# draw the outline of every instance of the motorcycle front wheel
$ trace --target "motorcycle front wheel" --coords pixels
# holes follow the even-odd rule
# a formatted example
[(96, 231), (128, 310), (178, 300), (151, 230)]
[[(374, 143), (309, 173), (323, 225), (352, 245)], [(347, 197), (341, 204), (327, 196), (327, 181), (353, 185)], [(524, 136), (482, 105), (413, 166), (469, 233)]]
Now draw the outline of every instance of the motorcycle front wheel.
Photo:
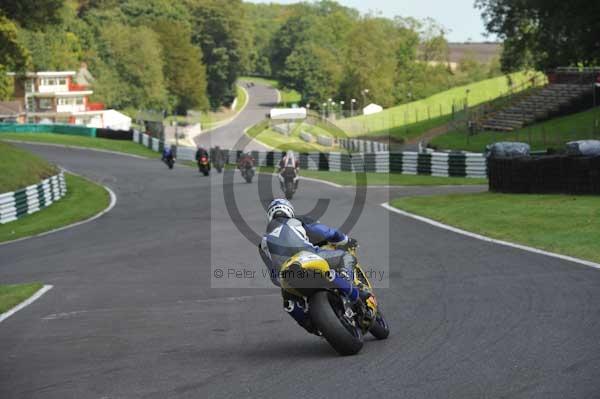
[(333, 294), (327, 291), (318, 291), (310, 297), (309, 302), (310, 313), (312, 321), (328, 342), (340, 355), (345, 356), (357, 354), (362, 348), (363, 344), (363, 336), (361, 330), (349, 322), (344, 315), (344, 308), (340, 298)]
[(390, 331), (389, 326), (386, 321), (381, 310), (378, 310), (374, 321), (372, 325), (369, 330), (369, 331), (376, 339), (381, 340), (386, 339), (389, 335)]

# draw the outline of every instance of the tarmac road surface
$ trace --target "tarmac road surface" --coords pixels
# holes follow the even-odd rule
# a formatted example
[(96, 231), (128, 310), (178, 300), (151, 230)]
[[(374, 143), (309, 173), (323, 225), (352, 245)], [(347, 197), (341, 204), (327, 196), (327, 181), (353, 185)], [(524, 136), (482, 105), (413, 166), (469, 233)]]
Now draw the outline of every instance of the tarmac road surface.
[[(589, 398), (600, 397), (600, 271), (568, 262), (467, 238), (387, 211), (378, 205), (390, 199), (388, 189), (369, 189), (361, 216), (350, 234), (360, 240), (363, 263), (381, 268), (390, 285), (377, 291), (392, 330), (388, 341), (368, 340), (359, 356), (339, 358), (325, 341), (305, 333), (282, 311), (279, 293), (260, 277), (227, 281), (213, 278), (216, 269), (262, 271), (255, 243), (246, 240), (229, 217), (223, 199), (223, 175), (200, 176), (194, 169), (178, 165), (170, 172), (161, 162), (82, 150), (23, 145), (47, 159), (111, 187), (119, 199), (113, 211), (92, 222), (43, 237), (0, 246), (0, 281), (7, 283), (38, 281), (55, 286), (44, 297), (0, 324), (0, 398), (384, 398)], [(354, 190), (303, 181), (294, 201), (300, 213), (309, 211), (319, 198), (332, 200), (321, 220), (334, 225), (343, 222), (354, 200)], [(260, 233), (266, 224), (255, 182), (247, 185), (237, 176), (231, 186), (241, 214), (250, 227)], [(447, 189), (392, 189), (393, 196)], [(253, 288), (210, 288), (214, 286), (240, 285)]]
[[(257, 150), (258, 151), (267, 151), (268, 149), (260, 143), (253, 140), (246, 139), (244, 132), (245, 129), (265, 119), (270, 110), (276, 105), (278, 96), (276, 90), (268, 86), (257, 84), (250, 88), (246, 87), (244, 83), (240, 83), (248, 91), (249, 95), (248, 103), (244, 110), (231, 122), (221, 127), (203, 133), (195, 138), (196, 144), (205, 148), (213, 147), (217, 145), (224, 149), (244, 149), (247, 151)], [(244, 140), (240, 143), (240, 139)]]

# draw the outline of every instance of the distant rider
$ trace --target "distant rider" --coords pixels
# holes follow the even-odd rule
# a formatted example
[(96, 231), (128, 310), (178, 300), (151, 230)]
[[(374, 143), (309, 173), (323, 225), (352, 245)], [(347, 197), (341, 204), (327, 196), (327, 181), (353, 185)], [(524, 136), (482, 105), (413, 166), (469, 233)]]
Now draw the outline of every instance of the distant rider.
[(253, 168), (255, 164), (255, 160), (251, 155), (250, 153), (243, 153), (238, 160), (238, 169), (242, 170), (246, 168)]
[(299, 162), (295, 157), (293, 151), (289, 150), (285, 154), (280, 161), (279, 166), (279, 172), (280, 174), (282, 170), (287, 167), (293, 167), (295, 170), (297, 174), (299, 170)]
[(165, 162), (174, 160), (174, 157), (172, 149), (170, 146), (165, 146), (162, 153), (162, 161)]
[[(295, 173), (294, 177), (297, 177), (299, 174), (299, 161), (295, 157), (294, 152), (289, 149), (281, 160), (280, 160), (278, 173), (280, 174), (287, 168), (293, 168)], [(295, 182), (295, 189), (297, 189), (299, 182), (299, 178)], [(280, 181), (281, 187), (283, 191), (283, 182)]]
[[(357, 246), (357, 242), (338, 230), (313, 220), (307, 217), (297, 217), (292, 204), (287, 199), (274, 199), (267, 208), (268, 227), (259, 247), (261, 257), (268, 269), (273, 284), (280, 286), (279, 279), (279, 272), (282, 265), (291, 257), (301, 251), (307, 251), (317, 254), (328, 262), (331, 268), (337, 272), (344, 280), (353, 286), (353, 274), (357, 259), (345, 249)], [(315, 332), (310, 320), (306, 315), (307, 309), (304, 299), (282, 290), (284, 310), (288, 313), (304, 328), (311, 333)], [(361, 298), (364, 302), (371, 295), (367, 287), (362, 285), (357, 289), (352, 289), (348, 294), (350, 300), (355, 301)], [(327, 243), (331, 244), (343, 249), (328, 250), (318, 247)]]
[(219, 146), (216, 146), (210, 150), (210, 158), (212, 161), (214, 165), (219, 165), (217, 166), (223, 167), (224, 163), (224, 156), (223, 152)]
[(198, 148), (195, 155), (195, 160), (198, 161), (204, 156), (205, 157), (208, 159), (209, 159), (209, 154), (204, 148), (200, 147), (198, 147)]

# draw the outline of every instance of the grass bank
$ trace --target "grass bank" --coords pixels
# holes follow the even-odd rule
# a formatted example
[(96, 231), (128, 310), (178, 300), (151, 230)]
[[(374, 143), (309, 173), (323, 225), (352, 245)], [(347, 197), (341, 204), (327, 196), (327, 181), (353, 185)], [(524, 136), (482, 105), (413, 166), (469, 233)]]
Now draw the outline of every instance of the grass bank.
[(104, 188), (81, 177), (69, 174), (65, 174), (67, 185), (67, 194), (63, 198), (40, 211), (17, 220), (0, 226), (0, 242), (8, 241), (32, 235), (38, 234), (74, 223), (88, 218), (107, 208), (110, 202), (110, 196)]
[(569, 141), (584, 139), (600, 139), (600, 128), (594, 130), (595, 118), (600, 119), (600, 110), (591, 110), (553, 119), (510, 132), (484, 131), (470, 137), (466, 128), (455, 130), (435, 138), (429, 143), (435, 147), (441, 149), (463, 150), (477, 152), (482, 152), (488, 144), (500, 141), (518, 141), (530, 143), (533, 150), (544, 150), (549, 148), (564, 149), (564, 144)]
[(0, 142), (0, 172), (0, 194), (20, 189), (30, 185), (34, 184), (57, 173), (57, 169), (44, 160), (24, 150), (18, 148), (7, 143)]
[[(368, 135), (381, 136), (389, 134), (398, 139), (402, 139), (415, 137), (431, 128), (447, 123), (452, 118), (453, 104), (455, 110), (462, 109), (465, 102), (471, 107), (493, 100), (509, 93), (510, 87), (506, 76), (500, 76), (443, 91), (424, 99), (389, 108), (379, 113), (371, 115), (362, 115), (341, 120), (335, 123), (351, 136)], [(510, 74), (514, 88), (524, 84), (533, 75), (524, 72)]]
[(317, 135), (332, 137), (331, 133), (319, 126), (308, 124), (290, 124), (291, 132), (287, 136), (268, 127), (268, 123), (262, 122), (248, 129), (247, 135), (265, 145), (280, 151), (284, 151), (291, 150), (301, 152), (322, 152), (341, 151), (336, 147), (328, 147), (317, 144), (315, 141), (308, 143), (300, 138), (300, 133), (303, 131), (313, 134), (314, 141)]
[(433, 196), (400, 198), (392, 201), (392, 206), (466, 230), (494, 238), (593, 261), (600, 263), (600, 198), (591, 196), (545, 195), (527, 195), (484, 193), (476, 194), (457, 194)]
[(109, 139), (73, 136), (57, 134), (37, 133), (0, 133), (0, 140), (4, 139), (24, 141), (36, 143), (50, 143), (71, 146), (75, 146), (112, 151), (136, 155), (149, 158), (155, 158), (160, 156), (160, 155), (141, 145), (132, 141), (111, 140)]
[(4, 313), (33, 295), (44, 286), (40, 283), (30, 283), (28, 284), (0, 285), (0, 313)]

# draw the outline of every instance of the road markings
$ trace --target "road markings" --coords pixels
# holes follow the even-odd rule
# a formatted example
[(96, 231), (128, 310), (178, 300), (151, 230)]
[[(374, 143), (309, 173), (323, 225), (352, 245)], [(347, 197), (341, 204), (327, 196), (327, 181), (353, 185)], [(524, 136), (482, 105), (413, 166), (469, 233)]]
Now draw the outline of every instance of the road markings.
[(391, 206), (388, 202), (381, 204), (382, 207), (392, 212), (420, 221), (442, 229), (483, 241), (514, 248), (559, 259), (579, 264), (598, 269), (600, 269), (600, 264), (578, 258), (546, 251), (536, 248), (501, 240), (491, 238), (444, 224), (431, 219), (410, 213)]
[(4, 313), (0, 314), (0, 323), (2, 322), (20, 310), (21, 310), (33, 303), (51, 289), (54, 287), (51, 285), (45, 285), (41, 288), (33, 295), (26, 300), (17, 305), (11, 309)]
[(344, 186), (331, 182), (324, 180), (313, 178), (305, 177), (301, 175), (300, 176), (300, 181), (304, 180), (316, 182), (332, 186), (338, 188), (344, 188), (355, 187), (353, 186)]

